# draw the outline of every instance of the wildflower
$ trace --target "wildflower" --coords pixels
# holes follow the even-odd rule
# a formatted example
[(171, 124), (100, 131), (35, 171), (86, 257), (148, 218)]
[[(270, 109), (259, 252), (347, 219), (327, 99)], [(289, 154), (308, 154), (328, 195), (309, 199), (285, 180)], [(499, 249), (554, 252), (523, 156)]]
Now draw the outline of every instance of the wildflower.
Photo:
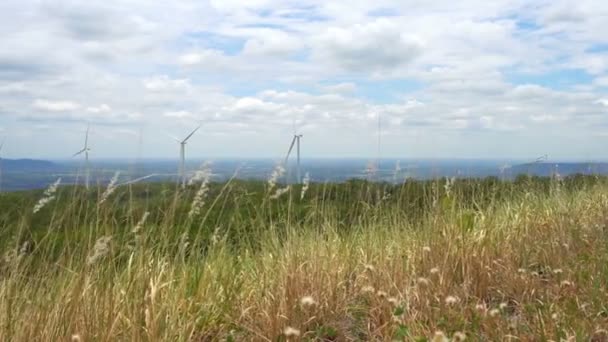
[(304, 198), (307, 191), (309, 187), (310, 181), (310, 177), (308, 171), (305, 175), (305, 176), (303, 179), (303, 185), (301, 189), (300, 199), (302, 200)]
[(116, 171), (115, 173), (103, 194), (99, 203), (99, 204), (103, 204), (115, 190), (117, 186), (117, 183), (120, 172)]
[(552, 319), (556, 321), (558, 320), (559, 316), (557, 313), (553, 313), (551, 316)]
[(417, 282), (418, 286), (422, 287), (426, 287), (430, 285), (430, 281), (426, 278), (422, 277), (419, 277), (417, 280)]
[(201, 208), (204, 204), (204, 199), (209, 189), (209, 184), (211, 175), (211, 171), (209, 169), (205, 169), (201, 171), (203, 173), (201, 185), (196, 194), (191, 205), (191, 208), (188, 214), (188, 217), (191, 218), (199, 214)]
[(379, 298), (383, 299), (387, 297), (387, 293), (383, 291), (379, 290), (379, 292), (378, 290), (376, 294)]
[(434, 342), (449, 342), (449, 340), (445, 335), (444, 333), (440, 331), (436, 331), (431, 341)]
[(150, 214), (150, 212), (146, 211), (138, 222), (132, 230), (133, 235), (134, 234), (138, 234), (141, 229), (143, 229), (145, 223), (147, 219)]
[(34, 214), (38, 212), (56, 197), (54, 195), (57, 190), (58, 187), (61, 182), (61, 178), (58, 178), (54, 183), (49, 186), (45, 191), (42, 198), (38, 201), (38, 203), (34, 206), (33, 211)]
[(292, 338), (300, 336), (300, 330), (297, 329), (292, 327), (286, 327), (283, 332), (286, 338)]
[(435, 267), (431, 269), (430, 272), (430, 273), (434, 275), (439, 273), (439, 268)]
[(454, 296), (447, 296), (445, 299), (445, 303), (448, 305), (453, 305), (459, 302), (461, 300), (458, 297)]
[(112, 237), (110, 236), (103, 236), (97, 240), (93, 248), (92, 253), (88, 256), (87, 261), (87, 265), (92, 265), (96, 263), (106, 255), (109, 253), (109, 245), (111, 241)]
[(489, 315), (492, 317), (495, 317), (499, 315), (500, 313), (501, 312), (497, 309), (492, 309), (489, 311)]
[(425, 246), (422, 248), (423, 252), (427, 253), (431, 252), (431, 248), (429, 246)]
[(309, 296), (305, 296), (301, 298), (300, 301), (301, 306), (306, 307), (312, 307), (316, 305), (317, 304), (313, 297)]
[(523, 274), (527, 273), (526, 272), (526, 269), (522, 268), (519, 268), (518, 271), (518, 273)]
[(503, 302), (499, 304), (499, 309), (502, 310), (506, 309), (508, 306), (508, 304), (504, 302)]
[(275, 193), (270, 196), (271, 199), (277, 199), (279, 198), (290, 190), (291, 186), (287, 186), (283, 188), (277, 188), (275, 192)]
[(466, 334), (465, 334), (462, 332), (455, 332), (452, 337), (452, 340), (457, 342), (460, 341), (465, 341), (466, 339)]
[(563, 270), (561, 269), (557, 269), (553, 270), (553, 273), (556, 275), (562, 274), (563, 272)]

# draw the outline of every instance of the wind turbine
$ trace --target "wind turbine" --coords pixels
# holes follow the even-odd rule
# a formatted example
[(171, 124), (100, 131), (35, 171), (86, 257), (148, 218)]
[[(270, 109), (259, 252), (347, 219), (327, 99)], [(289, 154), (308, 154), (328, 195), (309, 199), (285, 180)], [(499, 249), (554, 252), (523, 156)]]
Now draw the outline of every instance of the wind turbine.
[(294, 145), (296, 145), (297, 161), (297, 176), (296, 183), (300, 184), (301, 180), (301, 176), (300, 157), (301, 157), (300, 152), (300, 141), (303, 136), (304, 135), (300, 134), (294, 133), (294, 135), (284, 162), (284, 165), (287, 165), (288, 160), (291, 153), (293, 149)]
[(84, 154), (85, 158), (85, 185), (86, 189), (89, 189), (90, 166), (89, 161), (89, 153), (90, 149), (88, 145), (89, 128), (91, 127), (87, 126), (86, 134), (85, 137), (85, 141), (83, 149), (75, 153), (72, 157), (75, 157), (79, 155)]
[(178, 169), (179, 178), (177, 183), (181, 183), (181, 187), (185, 187), (186, 182), (185, 167), (185, 146), (187, 142), (192, 136), (201, 126), (200, 125), (194, 129), (185, 139), (181, 140), (177, 138), (172, 136), (173, 139), (177, 141), (180, 145), (180, 161)]

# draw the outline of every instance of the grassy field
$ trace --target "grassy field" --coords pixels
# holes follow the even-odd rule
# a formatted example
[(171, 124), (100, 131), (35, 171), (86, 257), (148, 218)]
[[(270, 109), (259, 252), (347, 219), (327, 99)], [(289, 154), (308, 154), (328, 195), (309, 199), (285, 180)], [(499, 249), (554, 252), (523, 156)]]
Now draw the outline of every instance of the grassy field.
[(272, 179), (267, 182), (230, 181), (222, 184), (210, 183), (205, 171), (183, 190), (172, 184), (147, 184), (91, 189), (69, 186), (30, 192), (0, 194), (0, 341), (352, 341), (445, 341), (449, 340), (514, 341), (608, 341), (608, 269), (608, 180), (600, 177), (572, 177), (563, 180), (521, 177), (510, 183), (496, 179), (415, 181), (394, 185), (353, 181), (341, 184), (310, 184), (286, 187)]

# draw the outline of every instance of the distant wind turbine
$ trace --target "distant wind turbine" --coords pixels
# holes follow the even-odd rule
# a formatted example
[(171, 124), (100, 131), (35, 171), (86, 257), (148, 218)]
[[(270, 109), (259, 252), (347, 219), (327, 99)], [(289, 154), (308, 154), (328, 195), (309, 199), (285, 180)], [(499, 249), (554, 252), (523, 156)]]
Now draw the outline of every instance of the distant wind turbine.
[(177, 141), (180, 145), (180, 160), (178, 170), (179, 180), (178, 178), (178, 183), (181, 183), (181, 187), (185, 187), (186, 183), (185, 160), (185, 146), (187, 142), (193, 135), (201, 126), (200, 125), (194, 129), (185, 139), (181, 140), (177, 138), (172, 136), (173, 139)]
[(545, 155), (539, 157), (533, 162), (536, 163), (540, 163), (548, 160), (548, 155), (545, 154)]
[(86, 134), (85, 137), (85, 141), (83, 149), (75, 153), (72, 157), (75, 157), (79, 155), (84, 154), (85, 158), (85, 185), (86, 189), (89, 189), (90, 168), (89, 159), (89, 153), (90, 149), (88, 143), (89, 130), (89, 126), (87, 126)]
[(504, 164), (499, 167), (500, 174), (502, 179), (504, 180), (505, 178), (506, 171), (512, 168), (512, 165), (508, 164)]
[(294, 135), (284, 162), (284, 165), (287, 166), (287, 163), (290, 155), (293, 149), (294, 145), (296, 145), (297, 161), (297, 176), (296, 183), (300, 184), (301, 180), (301, 167), (300, 162), (301, 158), (300, 149), (300, 141), (303, 136), (304, 135), (300, 134), (294, 133)]

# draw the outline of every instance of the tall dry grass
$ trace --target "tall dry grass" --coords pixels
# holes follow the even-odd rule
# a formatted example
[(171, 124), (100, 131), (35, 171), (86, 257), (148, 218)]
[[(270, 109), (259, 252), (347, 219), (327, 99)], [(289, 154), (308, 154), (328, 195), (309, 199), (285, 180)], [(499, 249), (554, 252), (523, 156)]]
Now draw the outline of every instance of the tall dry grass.
[[(495, 200), (496, 193), (481, 193), (490, 205), (461, 206), (459, 191), (452, 181), (436, 182), (427, 190), (429, 206), (419, 220), (412, 220), (405, 214), (408, 203), (390, 202), (390, 193), (360, 190), (355, 205), (365, 214), (345, 227), (330, 199), (338, 195), (327, 187), (301, 189), (280, 187), (273, 181), (262, 190), (265, 195), (254, 203), (249, 203), (250, 193), (237, 192), (230, 182), (211, 189), (205, 176), (202, 184), (191, 184), (191, 190), (168, 192), (164, 207), (151, 200), (138, 198), (131, 187), (114, 189), (106, 196), (96, 196), (77, 188), (60, 194), (47, 208), (49, 217), (45, 231), (31, 232), (36, 217), (31, 208), (23, 208), (23, 218), (1, 228), (9, 242), (4, 244), (0, 272), (0, 341), (216, 341), (334, 340), (338, 341), (409, 340), (584, 340), (604, 341), (608, 339), (608, 250), (608, 186), (603, 182), (569, 191), (554, 182), (548, 192), (519, 190), (504, 200)], [(247, 207), (246, 215), (221, 215), (213, 222), (213, 211)], [(188, 215), (194, 199), (197, 213)], [(114, 216), (123, 205), (126, 215)], [(298, 207), (304, 194), (310, 201)], [(254, 233), (237, 230), (244, 225)], [(289, 189), (277, 197), (277, 189)]]

